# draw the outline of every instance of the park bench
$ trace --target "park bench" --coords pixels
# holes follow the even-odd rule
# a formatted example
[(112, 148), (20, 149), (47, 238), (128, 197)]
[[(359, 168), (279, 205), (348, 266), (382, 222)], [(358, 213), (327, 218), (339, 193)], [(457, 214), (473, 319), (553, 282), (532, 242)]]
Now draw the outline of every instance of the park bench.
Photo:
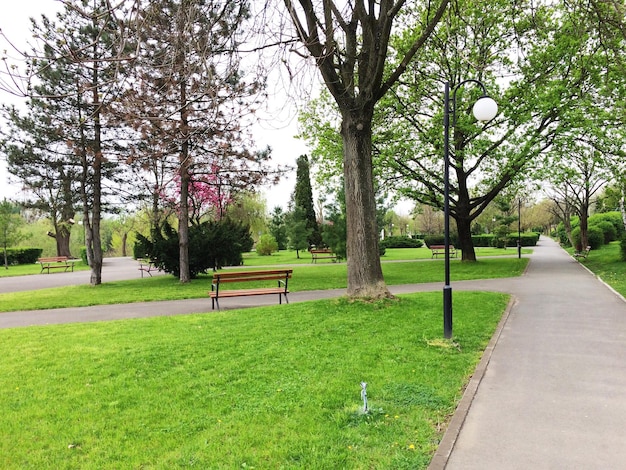
[(573, 255), (575, 259), (580, 260), (580, 258), (586, 259), (588, 256), (591, 249), (591, 246), (587, 246), (585, 250), (573, 252), (575, 253)]
[[(288, 304), (288, 281), (292, 276), (292, 269), (278, 269), (276, 270), (250, 271), (230, 271), (214, 273), (211, 288), (209, 294), (212, 301), (212, 309), (220, 309), (219, 304), (219, 299), (227, 297), (245, 296), (268, 295), (279, 295), (279, 304), (282, 304), (282, 296)], [(227, 283), (234, 283), (251, 282), (253, 281), (277, 281), (277, 287), (256, 287), (248, 289), (236, 289), (226, 290), (222, 289), (222, 284)]]
[(312, 263), (316, 263), (318, 259), (332, 259), (334, 263), (337, 258), (337, 255), (332, 252), (332, 250), (328, 249), (312, 249), (310, 251), (312, 258)]
[(41, 267), (41, 273), (47, 270), (49, 275), (51, 269), (63, 269), (65, 273), (69, 270), (73, 272), (74, 268), (74, 264), (75, 260), (70, 258), (66, 256), (58, 256), (54, 257), (46, 257), (38, 258), (38, 262), (40, 263)]
[[(438, 255), (445, 255), (445, 245), (430, 245), (429, 248), (430, 249), (432, 254), (431, 258), (437, 258)], [(457, 253), (454, 246), (453, 245), (449, 245), (449, 252), (451, 257), (456, 257)]]
[(143, 273), (146, 272), (151, 278), (152, 276), (152, 271), (160, 271), (160, 267), (159, 269), (151, 260), (147, 259), (138, 258), (137, 260), (139, 263), (139, 269), (141, 273), (141, 277), (143, 278)]

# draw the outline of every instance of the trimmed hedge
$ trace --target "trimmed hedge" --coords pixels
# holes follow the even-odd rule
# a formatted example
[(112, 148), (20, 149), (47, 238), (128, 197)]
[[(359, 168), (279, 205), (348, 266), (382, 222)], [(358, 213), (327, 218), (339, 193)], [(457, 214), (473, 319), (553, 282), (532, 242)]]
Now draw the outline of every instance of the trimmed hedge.
[[(472, 239), (474, 247), (492, 247), (496, 246), (496, 236), (493, 234), (482, 234), (478, 235), (473, 235)], [(522, 232), (520, 236), (521, 246), (536, 246), (539, 239), (540, 234), (536, 232)], [(428, 236), (424, 238), (427, 246), (444, 244), (444, 235), (438, 235), (436, 236)], [(517, 247), (518, 234), (516, 232), (508, 233), (507, 247)], [(455, 235), (451, 237), (451, 244), (457, 246), (458, 237)]]
[(420, 240), (402, 236), (392, 236), (380, 241), (379, 246), (384, 249), (389, 248), (419, 248), (423, 246), (423, 242)]
[(36, 263), (38, 258), (42, 255), (43, 249), (39, 248), (7, 248), (7, 261), (9, 265), (25, 264), (29, 264)]

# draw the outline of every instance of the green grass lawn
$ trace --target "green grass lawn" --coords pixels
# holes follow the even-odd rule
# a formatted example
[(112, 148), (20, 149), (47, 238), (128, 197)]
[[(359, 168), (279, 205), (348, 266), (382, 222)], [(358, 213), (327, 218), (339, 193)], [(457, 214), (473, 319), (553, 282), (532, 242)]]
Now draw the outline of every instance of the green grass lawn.
[[(581, 259), (580, 262), (582, 263), (623, 296), (626, 296), (626, 262), (621, 260), (620, 249), (620, 241), (615, 241), (598, 249), (592, 250), (586, 259)], [(569, 253), (573, 253), (573, 249), (569, 249)]]
[[(93, 287), (89, 285), (78, 285), (32, 291), (0, 294), (0, 312), (70, 307), (149, 301), (186, 299), (193, 298), (208, 298), (211, 281), (210, 276), (204, 275), (187, 284), (182, 284), (172, 276), (161, 276), (123, 281), (106, 282), (106, 275), (103, 275), (103, 284)], [(528, 258), (515, 258), (497, 257), (482, 259), (475, 263), (463, 263), (458, 260), (451, 260), (451, 273), (452, 281), (475, 279), (485, 279), (520, 276), (528, 262)], [(290, 291), (321, 290), (347, 287), (347, 266), (343, 263), (326, 263), (318, 265), (294, 266), (292, 279), (289, 284)], [(393, 285), (433, 282), (443, 282), (444, 274), (444, 264), (442, 259), (430, 262), (419, 261), (407, 262), (392, 262), (383, 264), (383, 272), (386, 284)], [(254, 283), (247, 283), (240, 285), (234, 283), (227, 288), (252, 287)]]
[[(41, 274), (41, 265), (38, 263), (32, 263), (34, 264), (18, 265), (11, 265), (7, 270), (2, 264), (0, 267), (0, 277), (22, 276), (24, 275)], [(74, 264), (74, 270), (77, 271), (90, 270), (89, 266), (81, 260), (76, 260)], [(54, 270), (51, 272), (55, 272), (58, 270)], [(59, 271), (63, 271), (62, 269)]]
[[(0, 330), (0, 467), (4, 469), (43, 468), (65, 469), (162, 468), (241, 469), (415, 469), (426, 468), (462, 393), (507, 304), (508, 296), (492, 293), (455, 293), (455, 343), (442, 340), (441, 293), (405, 295), (396, 300), (366, 303), (338, 299), (207, 314)], [(359, 382), (366, 381), (371, 412), (363, 414)], [(145, 280), (160, 286), (164, 279)]]
[[(292, 250), (284, 250), (268, 256), (260, 256), (255, 252), (245, 253), (243, 256), (245, 266), (262, 266), (285, 265), (311, 264), (311, 255), (306, 251), (297, 253)], [(390, 248), (386, 250), (385, 255), (380, 258), (383, 263), (387, 261), (429, 259), (432, 257), (431, 250), (424, 246), (420, 248)], [(504, 249), (481, 247), (477, 247), (475, 250), (477, 257), (496, 256), (513, 256), (517, 254), (517, 248), (512, 248)], [(325, 259), (327, 260), (320, 260), (315, 264), (333, 264), (333, 260)], [(523, 248), (521, 253), (526, 254), (532, 253), (532, 249), (528, 248)]]

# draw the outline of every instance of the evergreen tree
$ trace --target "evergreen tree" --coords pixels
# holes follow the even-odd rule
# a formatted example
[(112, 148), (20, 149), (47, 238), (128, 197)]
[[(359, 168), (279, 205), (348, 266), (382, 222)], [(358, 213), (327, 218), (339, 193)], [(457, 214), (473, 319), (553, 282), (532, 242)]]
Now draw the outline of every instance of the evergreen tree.
[[(138, 166), (157, 160), (156, 167), (164, 169), (164, 178), (160, 179), (154, 198), (164, 193), (175, 195), (180, 254), (180, 282), (189, 282), (189, 230), (199, 193), (210, 194), (213, 200), (222, 202), (229, 199), (228, 190), (246, 188), (265, 177), (269, 152), (250, 152), (250, 138), (241, 122), (251, 112), (264, 84), (243, 70), (238, 49), (243, 39), (243, 26), (250, 16), (248, 1), (228, 2), (213, 0), (198, 2), (187, 0), (145, 0), (140, 2), (140, 25), (137, 41), (138, 49), (135, 71), (136, 78), (120, 109), (123, 118), (131, 122), (137, 134), (132, 158), (139, 162)], [(203, 186), (211, 186), (198, 191)]]
[(23, 238), (20, 229), (24, 222), (20, 214), (19, 207), (13, 204), (5, 198), (0, 204), (0, 246), (2, 249), (5, 269), (8, 269), (8, 257), (7, 252), (9, 248), (17, 243)]
[(310, 178), (310, 167), (308, 157), (302, 154), (297, 160), (296, 184), (294, 194), (294, 199), (295, 207), (300, 209), (306, 222), (305, 226), (307, 230), (311, 230), (307, 240), (310, 246), (319, 246), (322, 241), (319, 225), (317, 221), (314, 207), (313, 196)]
[(297, 251), (297, 258), (300, 258), (299, 252), (303, 250), (308, 250), (309, 246), (309, 242), (308, 241), (311, 235), (311, 229), (307, 227), (307, 220), (304, 211), (299, 207), (295, 207), (288, 215), (286, 219), (286, 230), (289, 241), (289, 247)]
[(280, 206), (276, 206), (271, 214), (271, 218), (268, 225), (268, 229), (270, 233), (274, 238), (278, 245), (278, 250), (283, 250), (287, 248), (288, 242), (285, 219), (285, 214)]

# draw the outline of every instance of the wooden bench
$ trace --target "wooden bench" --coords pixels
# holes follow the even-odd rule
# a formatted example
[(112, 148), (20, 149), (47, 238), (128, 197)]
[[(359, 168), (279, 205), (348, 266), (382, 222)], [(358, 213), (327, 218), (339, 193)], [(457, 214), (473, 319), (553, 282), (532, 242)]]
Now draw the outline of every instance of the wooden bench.
[(152, 263), (149, 259), (144, 259), (138, 258), (137, 260), (139, 263), (139, 269), (141, 273), (141, 277), (143, 278), (143, 273), (146, 272), (151, 278), (152, 276), (151, 271), (160, 271), (160, 268), (159, 268)]
[(337, 255), (332, 252), (332, 250), (328, 249), (312, 249), (310, 251), (312, 258), (312, 263), (316, 263), (318, 259), (332, 259), (334, 263), (337, 258)]
[[(437, 258), (438, 255), (445, 255), (445, 245), (430, 245), (429, 248), (430, 249), (432, 254), (430, 258)], [(449, 247), (449, 252), (451, 257), (456, 257), (457, 253), (454, 246), (449, 244), (448, 249)]]
[(585, 250), (579, 251), (574, 252), (573, 257), (578, 260), (581, 258), (586, 259), (588, 256), (591, 249), (591, 246), (587, 246)]
[(38, 262), (40, 263), (41, 267), (41, 273), (47, 270), (49, 275), (51, 269), (63, 269), (65, 273), (69, 270), (73, 272), (75, 260), (65, 256), (57, 256), (55, 257), (46, 257), (38, 258)]
[[(279, 304), (282, 304), (282, 296), (288, 304), (288, 281), (292, 276), (292, 269), (279, 269), (277, 270), (251, 271), (230, 271), (214, 273), (211, 288), (209, 294), (212, 301), (212, 309), (220, 309), (219, 304), (219, 299), (227, 297), (245, 296), (266, 295), (277, 294), (279, 297)], [(277, 281), (277, 287), (261, 287), (245, 289), (222, 290), (222, 284), (227, 283), (233, 283), (259, 281), (273, 281)]]

